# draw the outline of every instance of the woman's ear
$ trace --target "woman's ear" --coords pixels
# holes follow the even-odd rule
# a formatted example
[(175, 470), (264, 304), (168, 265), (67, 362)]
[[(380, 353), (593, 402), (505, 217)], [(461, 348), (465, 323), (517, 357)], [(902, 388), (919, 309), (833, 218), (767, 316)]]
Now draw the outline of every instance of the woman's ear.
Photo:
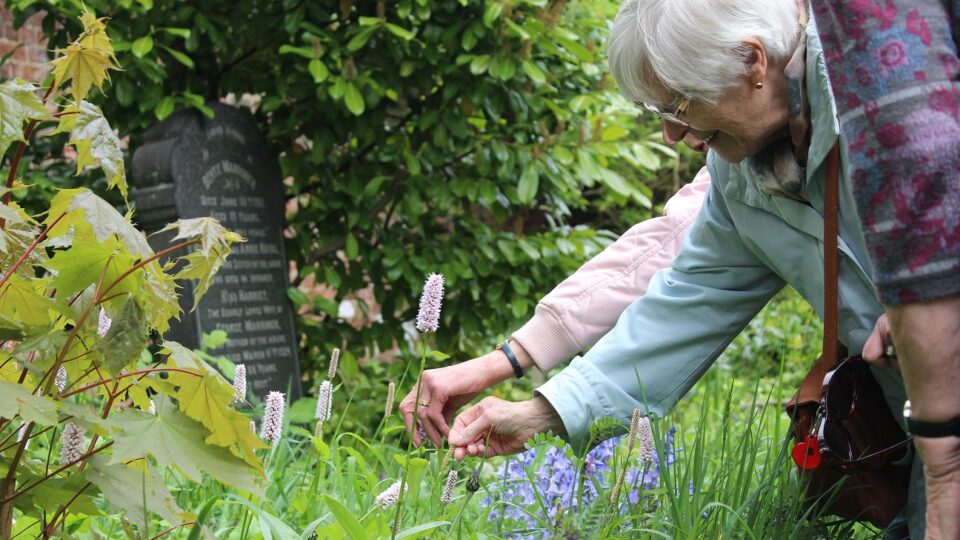
[(749, 82), (757, 88), (761, 88), (766, 78), (768, 63), (765, 48), (761, 42), (755, 38), (750, 38), (741, 43), (745, 53), (744, 59), (746, 70), (746, 75)]

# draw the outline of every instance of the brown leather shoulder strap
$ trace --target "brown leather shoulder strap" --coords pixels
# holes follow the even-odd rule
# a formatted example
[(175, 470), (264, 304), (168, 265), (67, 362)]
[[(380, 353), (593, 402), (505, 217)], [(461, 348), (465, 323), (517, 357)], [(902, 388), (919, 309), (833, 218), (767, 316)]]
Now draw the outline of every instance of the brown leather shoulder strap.
[(839, 191), (839, 171), (840, 161), (838, 141), (827, 157), (824, 199), (824, 322), (823, 345), (823, 358), (826, 364), (832, 368), (839, 361), (838, 353), (838, 239)]
[(822, 384), (826, 374), (836, 366), (840, 359), (840, 345), (838, 341), (838, 250), (839, 180), (839, 148), (836, 144), (827, 157), (824, 202), (824, 316), (823, 351), (820, 357), (804, 378), (798, 390), (785, 406), (788, 412), (793, 414), (793, 408), (798, 405), (818, 403), (821, 396)]

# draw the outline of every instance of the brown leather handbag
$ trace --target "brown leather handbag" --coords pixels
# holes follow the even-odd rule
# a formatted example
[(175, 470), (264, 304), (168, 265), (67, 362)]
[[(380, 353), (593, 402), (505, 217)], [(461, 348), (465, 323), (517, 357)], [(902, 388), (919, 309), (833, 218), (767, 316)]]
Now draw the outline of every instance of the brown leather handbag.
[(823, 353), (805, 377), (798, 391), (784, 407), (792, 422), (792, 433), (795, 443), (792, 454), (801, 474), (807, 478), (805, 507), (815, 506), (823, 513), (885, 527), (903, 509), (907, 498), (910, 467), (894, 463), (906, 457), (911, 440), (899, 425), (887, 404), (881, 388), (860, 356), (838, 360), (845, 351), (837, 339), (838, 323), (838, 250), (837, 245), (839, 150), (835, 145), (828, 157), (824, 210), (824, 296), (824, 332)]

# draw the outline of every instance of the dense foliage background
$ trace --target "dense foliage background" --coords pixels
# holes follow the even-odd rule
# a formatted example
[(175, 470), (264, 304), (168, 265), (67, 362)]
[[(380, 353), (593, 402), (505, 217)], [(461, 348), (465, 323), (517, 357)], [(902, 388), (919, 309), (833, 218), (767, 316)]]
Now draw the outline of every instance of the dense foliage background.
[[(124, 71), (113, 74), (104, 111), (135, 151), (143, 131), (181, 106), (210, 112), (205, 103), (231, 96), (247, 104), (281, 161), (296, 208), (289, 215), (288, 257), (298, 265), (297, 284), (314, 281), (335, 290), (334, 298), (293, 292), (293, 301), (305, 306), (300, 317), (305, 374), (334, 346), (346, 346), (347, 359), (393, 348), (401, 322), (413, 318), (413, 304), (427, 272), (443, 272), (448, 284), (438, 347), (467, 357), (490, 348), (496, 339), (532, 315), (536, 299), (632, 224), (656, 213), (661, 202), (699, 167), (699, 156), (681, 157), (659, 143), (658, 125), (618, 96), (605, 66), (605, 37), (617, 5), (615, 1), (538, 0), (466, 2), (420, 0), (384, 1), (173, 2), (92, 0), (83, 4), (111, 21), (109, 31)], [(21, 20), (41, 10), (50, 47), (61, 47), (78, 32), (79, 1), (6, 0), (6, 4)], [(369, 316), (361, 328), (336, 318), (339, 301), (365, 289), (373, 293), (358, 298), (361, 314), (371, 307), (362, 298), (374, 298), (382, 317)]]

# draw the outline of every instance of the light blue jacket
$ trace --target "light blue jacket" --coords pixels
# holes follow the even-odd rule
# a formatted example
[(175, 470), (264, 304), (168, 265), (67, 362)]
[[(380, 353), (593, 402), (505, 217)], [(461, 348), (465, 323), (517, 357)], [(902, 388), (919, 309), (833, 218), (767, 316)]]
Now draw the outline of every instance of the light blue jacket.
[[(575, 358), (569, 366), (536, 390), (552, 404), (563, 421), (570, 443), (580, 452), (587, 447), (591, 422), (604, 416), (628, 423), (635, 407), (658, 418), (671, 409), (712, 364), (730, 342), (787, 282), (791, 285), (823, 316), (823, 194), (826, 156), (837, 141), (839, 130), (819, 39), (812, 22), (807, 26), (806, 84), (811, 113), (811, 139), (803, 195), (811, 204), (764, 193), (757, 173), (747, 162), (728, 164), (711, 152), (707, 159), (713, 184), (673, 266), (656, 273), (645, 295), (627, 308), (613, 329), (584, 356)], [(871, 269), (847, 179), (841, 178), (840, 271), (840, 340), (858, 354), (863, 339), (851, 339), (851, 331), (870, 332), (883, 310), (870, 278)], [(905, 395), (899, 376), (890, 370), (875, 370), (891, 408), (899, 415)]]

